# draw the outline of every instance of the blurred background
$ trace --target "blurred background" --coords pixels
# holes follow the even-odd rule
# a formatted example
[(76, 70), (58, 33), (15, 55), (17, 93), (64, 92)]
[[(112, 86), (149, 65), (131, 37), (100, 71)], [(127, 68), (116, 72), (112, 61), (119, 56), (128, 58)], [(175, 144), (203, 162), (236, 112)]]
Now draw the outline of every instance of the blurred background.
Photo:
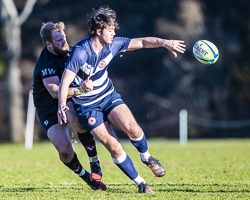
[[(125, 53), (123, 57), (115, 57), (109, 67), (109, 75), (113, 81), (116, 89), (130, 108), (138, 122), (143, 128), (147, 138), (158, 137), (174, 139), (179, 138), (179, 124), (178, 120), (180, 110), (186, 109), (188, 113), (188, 138), (217, 138), (250, 137), (250, 65), (249, 61), (250, 51), (250, 2), (245, 0), (155, 0), (120, 0), (116, 1), (106, 0), (85, 1), (79, 0), (0, 0), (1, 23), (0, 30), (0, 141), (10, 141), (19, 143), (24, 141), (28, 102), (28, 95), (31, 88), (33, 69), (43, 47), (39, 33), (42, 23), (50, 21), (56, 22), (63, 21), (67, 27), (66, 31), (68, 43), (73, 45), (78, 41), (87, 37), (88, 26), (86, 16), (91, 13), (92, 8), (98, 9), (102, 5), (108, 5), (116, 11), (120, 29), (116, 30), (116, 35), (130, 38), (151, 36), (172, 39), (184, 40), (187, 46), (185, 54), (179, 54), (176, 59), (172, 53), (163, 48), (139, 50)], [(193, 56), (192, 49), (195, 42), (201, 39), (212, 41), (218, 48), (220, 53), (218, 61), (213, 65), (205, 65), (197, 61)], [(34, 132), (34, 139), (38, 141), (46, 138), (36, 114)], [(122, 138), (127, 136), (117, 130), (118, 136)]]

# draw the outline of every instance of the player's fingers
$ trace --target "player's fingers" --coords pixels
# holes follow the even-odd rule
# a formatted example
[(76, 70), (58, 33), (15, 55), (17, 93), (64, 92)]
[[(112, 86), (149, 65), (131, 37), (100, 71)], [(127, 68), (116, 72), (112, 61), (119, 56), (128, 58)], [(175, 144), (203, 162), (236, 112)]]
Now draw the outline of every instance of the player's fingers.
[(88, 75), (86, 81), (89, 81), (90, 79), (90, 77)]
[(178, 48), (175, 48), (175, 50), (181, 53), (184, 53), (185, 51), (185, 49), (180, 47), (176, 47)]
[(58, 122), (60, 124), (62, 124), (62, 120), (61, 115), (59, 110), (57, 114)]
[(63, 109), (63, 112), (65, 112), (69, 110), (69, 108), (70, 107), (67, 106), (63, 107), (62, 111)]
[(184, 53), (186, 49), (185, 48), (184, 49), (185, 45), (183, 46), (179, 44), (178, 43), (174, 49), (179, 52), (182, 53)]
[(67, 123), (67, 118), (65, 112), (62, 112), (61, 117), (62, 121), (65, 123)]
[(92, 89), (91, 88), (93, 89), (93, 81), (91, 79), (86, 83), (86, 87), (88, 90), (88, 88)]
[(185, 52), (186, 48), (185, 49), (186, 46), (185, 45), (183, 46), (179, 44), (177, 47), (177, 49), (184, 50)]
[(92, 84), (93, 82), (90, 78), (87, 83), (88, 84)]
[(178, 43), (178, 45), (182, 47), (186, 47), (186, 45), (181, 43)]
[(62, 116), (63, 114), (63, 120), (66, 124), (67, 122), (66, 110), (67, 112), (69, 109), (69, 107), (65, 106), (63, 109)]
[(174, 40), (178, 43), (185, 43), (185, 41), (179, 40)]
[(175, 41), (174, 46), (176, 47), (180, 47), (185, 48), (186, 46), (184, 43), (183, 45), (184, 41)]
[(171, 52), (173, 53), (175, 57), (177, 57), (177, 53), (174, 51)]
[(69, 107), (67, 106), (62, 106), (58, 111), (58, 123), (62, 124), (62, 120), (63, 121), (66, 123), (67, 123), (67, 119), (66, 114), (65, 112), (69, 110)]

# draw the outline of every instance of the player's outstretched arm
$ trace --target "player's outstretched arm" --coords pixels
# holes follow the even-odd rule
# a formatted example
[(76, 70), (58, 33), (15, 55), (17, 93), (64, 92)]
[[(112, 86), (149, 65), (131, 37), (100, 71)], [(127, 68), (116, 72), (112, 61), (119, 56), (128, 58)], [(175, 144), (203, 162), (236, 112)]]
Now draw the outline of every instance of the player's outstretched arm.
[(177, 52), (182, 53), (184, 53), (186, 49), (185, 50), (186, 44), (185, 46), (184, 41), (180, 40), (167, 40), (163, 39), (159, 41), (161, 43), (162, 47), (165, 47), (166, 48), (173, 53), (176, 58), (177, 56)]
[(171, 51), (174, 55), (176, 58), (177, 56), (177, 52), (182, 53), (184, 53), (186, 45), (185, 46), (184, 41), (180, 40), (169, 40), (153, 37), (146, 37), (144, 38), (135, 38), (131, 39), (130, 43), (127, 49), (127, 51), (130, 51), (143, 48), (153, 48), (164, 47)]

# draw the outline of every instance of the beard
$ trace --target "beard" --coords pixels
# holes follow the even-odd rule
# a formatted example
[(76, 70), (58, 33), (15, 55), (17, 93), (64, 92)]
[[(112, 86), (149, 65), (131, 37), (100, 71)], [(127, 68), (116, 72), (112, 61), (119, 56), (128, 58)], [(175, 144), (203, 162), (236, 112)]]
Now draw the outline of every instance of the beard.
[(66, 43), (63, 47), (64, 49), (59, 48), (53, 45), (55, 44), (52, 43), (54, 51), (58, 54), (56, 55), (62, 56), (67, 55), (70, 51), (68, 43)]

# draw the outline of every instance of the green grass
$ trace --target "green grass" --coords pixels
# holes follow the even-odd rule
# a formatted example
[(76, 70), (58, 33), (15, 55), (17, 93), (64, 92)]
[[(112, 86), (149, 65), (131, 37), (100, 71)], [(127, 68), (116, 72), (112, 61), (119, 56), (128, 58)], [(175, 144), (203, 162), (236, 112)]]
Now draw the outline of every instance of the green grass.
[[(133, 161), (139, 173), (148, 183), (155, 192), (153, 195), (139, 194), (136, 187), (133, 182), (122, 173), (115, 165), (106, 149), (98, 142), (98, 152), (101, 163), (103, 174), (103, 181), (107, 186), (107, 191), (93, 191), (78, 177), (60, 162), (55, 148), (49, 143), (36, 143), (32, 150), (26, 150), (23, 145), (5, 144), (0, 144), (0, 199), (89, 199), (193, 199), (250, 199), (250, 140), (199, 140), (189, 141), (186, 146), (182, 146), (176, 141), (163, 140), (149, 140), (148, 144), (151, 155), (157, 157), (165, 167), (166, 171), (166, 175), (161, 178), (154, 177), (153, 173), (139, 160), (139, 155), (134, 147), (128, 142), (123, 142), (122, 145)], [(85, 151), (82, 146), (78, 144), (74, 144), (74, 149), (78, 155), (79, 159), (85, 168), (89, 170), (89, 164)]]

